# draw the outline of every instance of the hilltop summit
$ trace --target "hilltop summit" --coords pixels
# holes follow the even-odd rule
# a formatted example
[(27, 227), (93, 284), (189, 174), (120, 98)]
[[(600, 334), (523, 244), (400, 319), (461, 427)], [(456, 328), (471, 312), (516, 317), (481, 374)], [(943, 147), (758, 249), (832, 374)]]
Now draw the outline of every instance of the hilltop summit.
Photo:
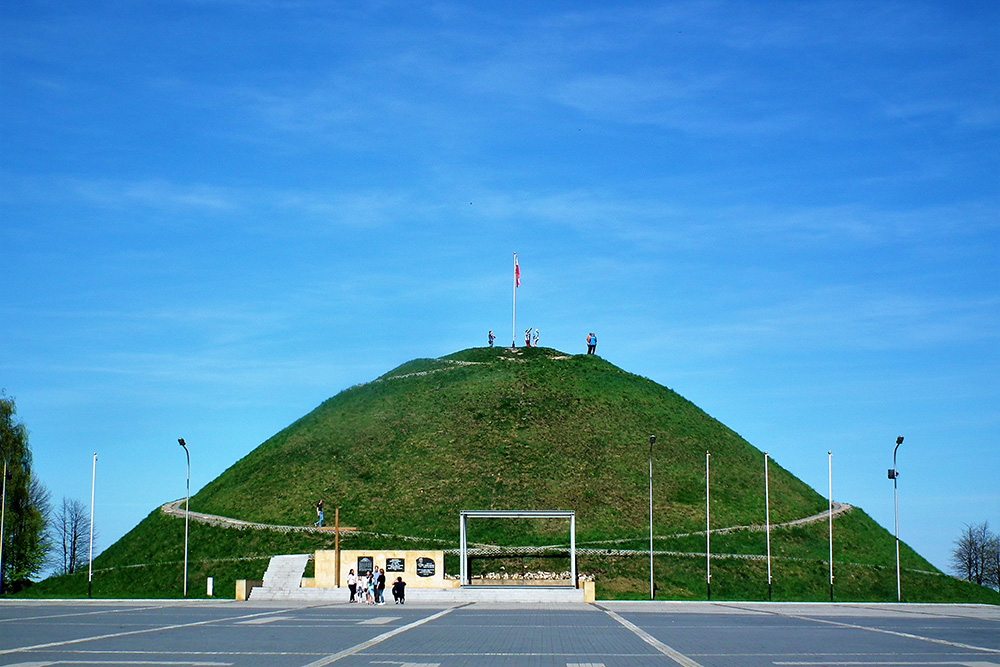
[[(704, 525), (704, 460), (708, 449), (717, 465), (713, 493), (719, 525), (750, 524), (763, 520), (763, 453), (670, 389), (620, 369), (595, 355), (567, 355), (551, 348), (473, 348), (436, 359), (418, 359), (402, 365), (371, 382), (344, 390), (259, 446), (199, 492), (191, 502), (202, 511), (256, 521), (305, 524), (312, 521), (314, 501), (324, 497), (328, 507), (340, 506), (342, 523), (371, 530), (429, 537), (453, 537), (459, 509), (576, 509), (581, 539), (635, 536), (647, 525), (649, 435), (658, 436), (654, 450), (654, 528), (662, 533), (695, 530)], [(772, 521), (790, 520), (823, 511), (826, 500), (775, 464), (771, 467)]]

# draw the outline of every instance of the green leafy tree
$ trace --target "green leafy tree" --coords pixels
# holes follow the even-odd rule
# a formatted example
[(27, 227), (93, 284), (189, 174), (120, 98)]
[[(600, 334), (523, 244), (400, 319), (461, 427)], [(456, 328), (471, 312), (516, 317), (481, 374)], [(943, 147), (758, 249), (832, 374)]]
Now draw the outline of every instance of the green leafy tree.
[(5, 465), (3, 521), (2, 552), (0, 556), (0, 590), (4, 593), (17, 591), (30, 583), (32, 577), (38, 574), (45, 564), (49, 545), (46, 534), (46, 523), (48, 511), (48, 494), (43, 485), (32, 477), (32, 460), (26, 427), (16, 419), (16, 406), (13, 398), (8, 396), (4, 390), (0, 393), (0, 472)]

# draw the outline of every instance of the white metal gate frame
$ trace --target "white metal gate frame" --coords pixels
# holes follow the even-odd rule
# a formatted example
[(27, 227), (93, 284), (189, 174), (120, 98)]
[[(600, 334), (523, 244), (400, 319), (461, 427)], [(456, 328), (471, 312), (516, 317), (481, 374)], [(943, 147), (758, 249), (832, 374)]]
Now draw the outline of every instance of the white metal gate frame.
[(501, 510), (460, 510), (460, 582), (462, 586), (470, 585), (468, 565), (467, 524), (469, 518), (508, 519), (521, 519), (525, 518), (538, 519), (554, 518), (559, 519), (570, 519), (570, 546), (571, 576), (574, 588), (578, 588), (575, 531), (575, 510), (525, 510), (521, 511)]

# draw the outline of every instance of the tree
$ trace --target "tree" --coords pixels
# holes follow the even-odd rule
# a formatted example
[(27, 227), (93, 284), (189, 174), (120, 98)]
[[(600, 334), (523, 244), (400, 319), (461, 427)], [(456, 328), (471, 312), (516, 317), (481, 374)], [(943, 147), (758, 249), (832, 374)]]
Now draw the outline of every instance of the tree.
[(1000, 538), (990, 531), (987, 520), (975, 525), (965, 525), (963, 532), (955, 542), (955, 546), (951, 559), (953, 570), (957, 575), (966, 580), (980, 585), (997, 586), (997, 562), (1000, 551)]
[(1000, 591), (1000, 536), (994, 534), (992, 540), (987, 546), (985, 558), (985, 576), (986, 584), (990, 586), (996, 590)]
[(38, 575), (45, 563), (48, 544), (46, 540), (46, 525), (48, 506), (48, 493), (40, 483), (33, 479), (31, 466), (32, 460), (26, 427), (16, 420), (16, 406), (13, 398), (7, 396), (5, 391), (0, 390), (0, 471), (5, 464), (7, 470), (4, 500), (4, 522), (2, 540), (2, 559), (0, 563), (0, 592), (16, 591), (30, 583), (31, 576)]
[(56, 558), (61, 561), (57, 564), (58, 574), (70, 574), (87, 565), (89, 556), (89, 540), (91, 523), (86, 506), (80, 501), (64, 497), (60, 508), (55, 514), (52, 527), (56, 551)]

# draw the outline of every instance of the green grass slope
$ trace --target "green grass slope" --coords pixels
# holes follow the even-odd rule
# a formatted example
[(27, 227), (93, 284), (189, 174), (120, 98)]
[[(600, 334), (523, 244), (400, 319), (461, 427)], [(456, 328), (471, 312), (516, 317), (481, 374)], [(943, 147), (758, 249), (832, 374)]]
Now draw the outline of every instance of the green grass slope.
[[(648, 436), (656, 433), (654, 488), (655, 531), (664, 534), (698, 529), (703, 523), (705, 451), (711, 449), (713, 462), (713, 520), (719, 525), (759, 524), (764, 518), (763, 455), (738, 435), (671, 390), (620, 369), (595, 356), (566, 356), (546, 347), (510, 350), (471, 349), (441, 359), (412, 361), (372, 382), (345, 390), (259, 446), (199, 492), (191, 501), (199, 511), (269, 523), (308, 524), (314, 520), (314, 500), (324, 498), (328, 509), (339, 505), (343, 524), (374, 531), (431, 537), (455, 537), (459, 509), (575, 509), (580, 540), (609, 539), (642, 534), (647, 524)], [(772, 522), (780, 522), (824, 511), (826, 500), (771, 461)]]
[[(329, 523), (337, 506), (342, 524), (364, 531), (342, 537), (342, 548), (456, 548), (461, 509), (575, 509), (578, 547), (592, 549), (579, 557), (580, 572), (594, 574), (601, 598), (648, 598), (648, 435), (658, 435), (654, 451), (654, 525), (658, 598), (705, 599), (705, 535), (683, 535), (704, 529), (705, 452), (712, 454), (712, 527), (751, 526), (765, 522), (763, 453), (672, 390), (618, 368), (596, 356), (569, 356), (548, 348), (508, 350), (476, 348), (442, 358), (413, 360), (369, 383), (344, 390), (249, 453), (191, 498), (191, 510), (271, 524), (307, 525), (315, 521), (314, 502), (323, 497)], [(95, 597), (176, 597), (181, 591), (183, 522), (156, 511), (95, 560)], [(190, 592), (203, 596), (205, 577), (215, 577), (217, 596), (231, 597), (236, 578), (260, 579), (271, 555), (332, 548), (332, 536), (260, 530), (240, 530), (191, 523)], [(858, 508), (834, 521), (837, 599), (895, 601), (894, 539)], [(828, 600), (826, 521), (772, 530), (773, 594), (776, 600)], [(765, 535), (759, 530), (712, 535), (712, 599), (767, 599)], [(1000, 594), (945, 576), (903, 544), (902, 555), (904, 598), (913, 601), (1000, 602)], [(470, 541), (515, 546), (566, 543), (566, 525), (552, 521), (483, 521), (470, 523)], [(771, 522), (777, 524), (826, 511), (828, 501), (772, 460), (770, 466)], [(508, 556), (474, 561), (472, 571), (568, 568), (564, 555), (536, 558)], [(50, 579), (29, 589), (28, 595), (86, 596), (86, 574)], [(446, 572), (457, 573), (457, 558), (447, 556)]]

